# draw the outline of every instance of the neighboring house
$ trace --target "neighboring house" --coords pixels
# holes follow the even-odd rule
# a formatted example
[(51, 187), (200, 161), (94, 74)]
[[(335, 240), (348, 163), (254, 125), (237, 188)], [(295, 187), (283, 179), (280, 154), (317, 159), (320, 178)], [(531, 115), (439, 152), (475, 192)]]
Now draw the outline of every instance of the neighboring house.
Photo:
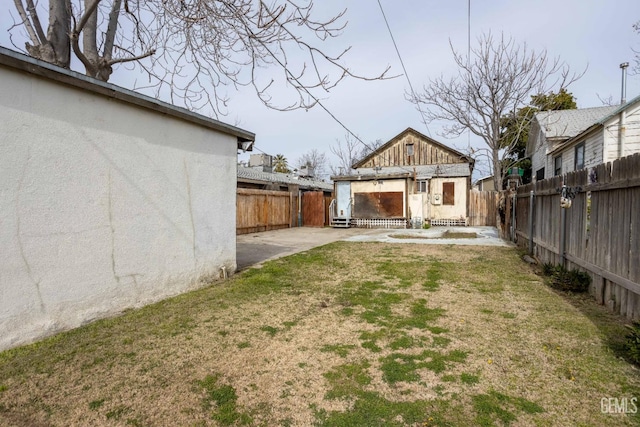
[(242, 166), (238, 166), (237, 177), (237, 184), (238, 188), (248, 188), (268, 190), (283, 191), (301, 190), (302, 191), (322, 191), (325, 193), (333, 193), (333, 184), (317, 180), (304, 178), (299, 177), (292, 173), (288, 174), (273, 172)]
[(640, 96), (618, 107), (614, 111), (597, 121), (580, 133), (569, 139), (561, 145), (551, 150), (548, 157), (553, 161), (556, 174), (561, 174), (580, 169), (593, 167), (599, 164), (611, 162), (620, 158), (640, 152)]
[(470, 182), (474, 161), (463, 154), (408, 127), (407, 129), (352, 166), (355, 172), (350, 175), (333, 176), (336, 199), (333, 209), (334, 218), (332, 222), (333, 226), (406, 227), (410, 221), (419, 226), (428, 221), (433, 225), (467, 225)]
[(532, 181), (550, 178), (556, 175), (569, 171), (566, 164), (562, 165), (562, 158), (552, 154), (565, 146), (568, 141), (580, 134), (602, 119), (610, 115), (620, 107), (617, 106), (606, 106), (600, 107), (568, 110), (546, 111), (540, 112), (535, 115), (531, 125), (526, 151), (526, 156), (532, 159)]
[(474, 183), (473, 188), (474, 189), (480, 191), (495, 191), (494, 175), (490, 175), (485, 177), (480, 178)]
[(0, 246), (0, 349), (16, 346), (51, 334), (193, 289), (232, 272), (236, 269), (236, 182), (237, 149), (251, 150), (255, 134), (124, 89), (0, 48)]

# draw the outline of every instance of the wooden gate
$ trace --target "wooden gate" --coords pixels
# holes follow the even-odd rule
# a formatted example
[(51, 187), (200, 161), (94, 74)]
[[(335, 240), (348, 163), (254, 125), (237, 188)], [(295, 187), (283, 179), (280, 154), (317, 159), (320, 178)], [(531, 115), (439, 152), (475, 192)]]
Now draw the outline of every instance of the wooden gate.
[(302, 210), (303, 226), (312, 227), (324, 227), (325, 223), (325, 201), (323, 192), (320, 191), (316, 192), (306, 192), (302, 194)]
[(477, 191), (473, 190), (469, 192), (469, 226), (496, 226), (496, 219), (498, 199), (498, 192), (492, 191)]
[(296, 205), (290, 192), (249, 189), (237, 188), (236, 211), (236, 234), (245, 234), (285, 228), (289, 228), (293, 220), (292, 215), (296, 212), (291, 208)]

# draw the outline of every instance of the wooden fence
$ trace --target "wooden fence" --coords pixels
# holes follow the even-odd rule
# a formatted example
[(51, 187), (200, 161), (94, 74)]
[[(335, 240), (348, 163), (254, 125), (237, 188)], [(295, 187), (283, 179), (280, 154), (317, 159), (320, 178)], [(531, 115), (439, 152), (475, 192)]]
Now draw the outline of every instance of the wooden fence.
[(309, 227), (323, 227), (325, 224), (325, 204), (323, 192), (320, 191), (316, 192), (306, 192), (302, 194), (302, 215), (303, 225)]
[[(611, 311), (636, 319), (640, 317), (640, 153), (592, 169), (579, 171), (520, 187), (514, 197), (506, 197), (507, 228), (519, 245), (527, 247), (542, 261), (587, 271), (592, 276), (591, 293), (599, 303), (607, 305)], [(572, 204), (569, 208), (561, 208), (561, 194), (563, 187)], [(511, 221), (514, 199), (515, 203), (515, 225)]]
[[(298, 200), (298, 191), (273, 191), (257, 189), (249, 189), (237, 188), (236, 234), (238, 235), (286, 228), (298, 226)], [(332, 195), (326, 195), (320, 191), (302, 192), (301, 206), (302, 212), (301, 218), (302, 226), (321, 227), (329, 224), (329, 212), (328, 207), (332, 199)]]
[(272, 191), (237, 188), (236, 215), (236, 234), (244, 234), (279, 229), (288, 228), (297, 223), (297, 199), (291, 192), (285, 191)]
[(496, 226), (496, 222), (497, 208), (499, 193), (495, 191), (481, 191), (471, 190), (469, 193), (469, 226)]

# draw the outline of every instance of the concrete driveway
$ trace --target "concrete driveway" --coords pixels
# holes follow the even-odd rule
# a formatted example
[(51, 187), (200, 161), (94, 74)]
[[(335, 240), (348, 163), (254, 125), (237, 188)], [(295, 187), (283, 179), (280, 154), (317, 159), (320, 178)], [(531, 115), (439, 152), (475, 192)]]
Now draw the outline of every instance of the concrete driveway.
[(239, 270), (258, 265), (265, 261), (283, 257), (340, 240), (344, 240), (350, 237), (369, 235), (388, 230), (363, 229), (351, 228), (346, 229), (325, 227), (324, 228), (298, 227), (243, 235), (237, 236), (237, 269)]
[[(351, 228), (346, 229), (336, 228), (317, 228), (299, 227), (237, 236), (237, 271), (242, 270), (248, 267), (260, 265), (262, 262), (286, 256), (340, 240), (364, 242), (382, 242), (402, 244), (410, 243), (421, 244), (446, 244), (507, 246), (511, 244), (498, 238), (498, 230), (494, 227), (436, 227), (426, 230), (413, 230), (373, 229)], [(448, 230), (455, 232), (476, 233), (478, 238), (452, 239), (443, 238), (443, 233)]]

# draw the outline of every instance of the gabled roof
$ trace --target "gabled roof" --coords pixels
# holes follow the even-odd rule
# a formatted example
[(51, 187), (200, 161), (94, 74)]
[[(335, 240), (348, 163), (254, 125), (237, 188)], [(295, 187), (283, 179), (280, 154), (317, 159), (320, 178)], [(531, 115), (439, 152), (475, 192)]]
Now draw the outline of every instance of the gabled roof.
[(563, 144), (552, 148), (551, 152), (556, 152), (567, 147), (571, 145), (575, 142), (596, 129), (604, 127), (607, 122), (617, 116), (622, 112), (632, 107), (640, 102), (640, 95), (624, 104), (617, 106), (612, 106), (613, 110), (609, 114), (605, 116), (574, 136), (570, 138)]
[(237, 175), (239, 181), (262, 183), (296, 184), (303, 188), (316, 188), (329, 191), (333, 190), (333, 184), (321, 181), (302, 178), (298, 178), (292, 174), (287, 174), (275, 172), (265, 172), (257, 169), (240, 166), (238, 166)]
[(460, 152), (423, 134), (410, 127), (409, 127), (385, 143), (359, 161), (352, 165), (352, 168), (356, 169), (360, 167), (372, 158), (374, 157), (388, 148), (408, 134), (412, 133), (420, 139), (425, 140), (434, 145), (440, 146), (443, 149), (449, 151), (459, 157), (473, 164), (474, 160)]
[(635, 104), (640, 103), (640, 95), (632, 99), (626, 103), (618, 106), (614, 106), (616, 107), (614, 111), (613, 111), (607, 116), (599, 120), (597, 124), (603, 125), (609, 120)]
[(564, 140), (573, 137), (616, 110), (620, 106), (604, 106), (591, 108), (564, 110), (544, 111), (536, 114), (535, 119), (538, 123), (547, 140)]

